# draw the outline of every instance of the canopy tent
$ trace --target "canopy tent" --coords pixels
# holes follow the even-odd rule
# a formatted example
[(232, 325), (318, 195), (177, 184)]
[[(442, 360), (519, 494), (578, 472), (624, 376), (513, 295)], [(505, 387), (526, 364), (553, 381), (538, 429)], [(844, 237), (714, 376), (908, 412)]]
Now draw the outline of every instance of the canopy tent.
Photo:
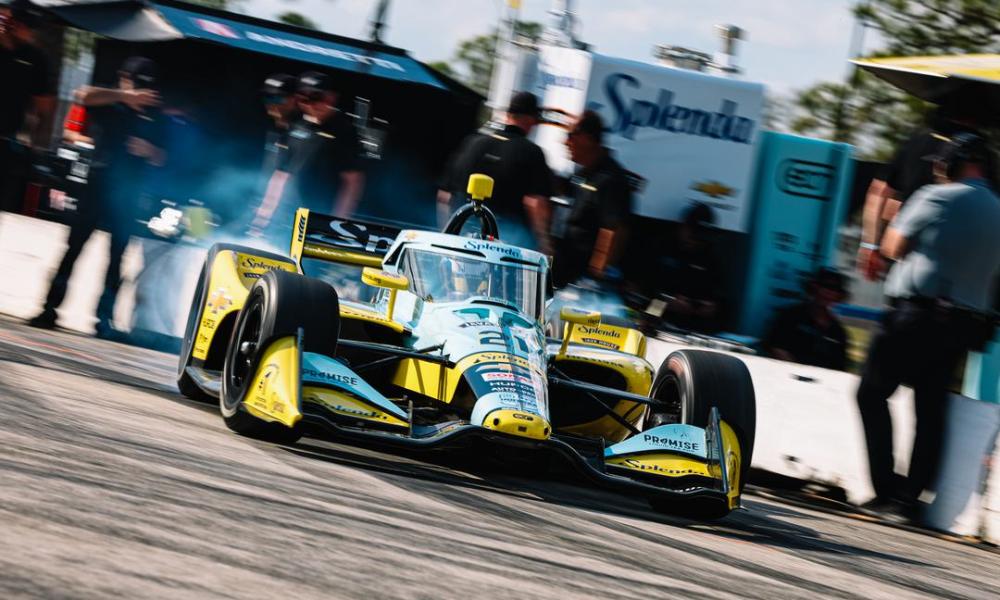
[[(309, 69), (327, 72), (340, 92), (340, 107), (348, 113), (365, 112), (385, 130), (385, 150), (381, 160), (368, 165), (369, 179), (363, 204), (369, 212), (392, 212), (395, 218), (419, 221), (433, 220), (434, 186), (444, 161), (463, 136), (475, 128), (483, 96), (428, 67), (399, 48), (301, 28), (173, 0), (140, 1), (136, 0), (31, 0), (69, 25), (103, 35), (97, 46), (93, 81), (113, 85), (119, 65), (131, 54), (150, 56), (160, 67), (166, 99), (176, 99), (196, 113), (213, 143), (213, 153), (205, 158), (248, 180), (259, 178), (259, 159), (266, 122), (258, 90), (268, 74), (279, 72), (297, 74)], [(397, 208), (408, 208), (415, 213), (399, 214)]]
[(955, 106), (996, 118), (1000, 111), (1000, 54), (971, 54), (964, 55), (875, 58), (853, 60), (855, 64), (885, 81), (924, 100), (944, 106)]

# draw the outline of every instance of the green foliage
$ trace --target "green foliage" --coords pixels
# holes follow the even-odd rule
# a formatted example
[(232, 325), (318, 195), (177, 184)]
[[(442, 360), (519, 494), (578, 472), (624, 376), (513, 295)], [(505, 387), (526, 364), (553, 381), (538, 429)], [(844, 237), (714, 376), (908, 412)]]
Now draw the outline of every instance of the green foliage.
[(429, 63), (426, 65), (437, 71), (447, 76), (455, 78), (456, 74), (450, 64), (444, 61), (436, 61)]
[(288, 11), (277, 16), (277, 21), (287, 24), (313, 30), (317, 30), (320, 28), (313, 20), (306, 16), (296, 12)]
[[(857, 144), (862, 156), (879, 160), (888, 157), (899, 142), (924, 120), (931, 106), (864, 72), (856, 70), (848, 83), (823, 82), (798, 93), (793, 101), (798, 113), (788, 125), (793, 132)], [(1000, 3), (996, 0), (866, 0), (858, 3), (854, 13), (877, 31), (885, 45), (872, 56), (902, 56), (1000, 52)]]
[[(454, 61), (461, 68), (463, 81), (472, 88), (484, 95), (488, 93), (492, 77), (493, 63), (497, 46), (497, 33), (495, 29), (491, 34), (477, 36), (461, 41), (455, 53)], [(534, 43), (540, 39), (543, 27), (540, 23), (532, 22), (517, 22), (515, 28), (515, 37), (523, 41)]]

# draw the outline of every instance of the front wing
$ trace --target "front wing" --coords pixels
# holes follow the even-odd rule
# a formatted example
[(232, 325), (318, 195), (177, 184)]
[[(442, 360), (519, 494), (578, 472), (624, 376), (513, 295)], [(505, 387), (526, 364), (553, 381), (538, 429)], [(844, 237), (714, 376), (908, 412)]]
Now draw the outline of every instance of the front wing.
[[(310, 352), (301, 352), (301, 331), (298, 338), (288, 337), (272, 341), (263, 355), (242, 407), (256, 417), (291, 427), (304, 425), (314, 431), (346, 441), (371, 442), (402, 449), (432, 450), (462, 447), (477, 441), (503, 446), (552, 452), (566, 459), (580, 475), (598, 486), (681, 502), (712, 502), (731, 510), (740, 507), (740, 452), (736, 436), (713, 408), (706, 429), (686, 425), (662, 425), (608, 447), (602, 440), (555, 434), (542, 439), (458, 421), (427, 425), (413, 424), (412, 408), (405, 410), (379, 392), (341, 361)], [(377, 344), (366, 344), (374, 352), (411, 354), (415, 352)], [(448, 360), (430, 354), (421, 360)], [(344, 342), (357, 345), (365, 342)]]

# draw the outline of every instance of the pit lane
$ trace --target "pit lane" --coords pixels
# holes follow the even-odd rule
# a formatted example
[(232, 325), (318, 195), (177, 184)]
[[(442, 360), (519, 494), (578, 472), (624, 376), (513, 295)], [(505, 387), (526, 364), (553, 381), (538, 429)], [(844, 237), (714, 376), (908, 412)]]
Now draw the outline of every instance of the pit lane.
[(242, 439), (226, 429), (214, 408), (185, 400), (172, 388), (174, 357), (70, 333), (31, 330), (15, 319), (0, 319), (0, 598), (204, 597), (605, 598), (1000, 597), (996, 552), (748, 494), (745, 510), (711, 526), (652, 513), (643, 501), (559, 481), (523, 477), (509, 470), (483, 469), (308, 440), (289, 448)]

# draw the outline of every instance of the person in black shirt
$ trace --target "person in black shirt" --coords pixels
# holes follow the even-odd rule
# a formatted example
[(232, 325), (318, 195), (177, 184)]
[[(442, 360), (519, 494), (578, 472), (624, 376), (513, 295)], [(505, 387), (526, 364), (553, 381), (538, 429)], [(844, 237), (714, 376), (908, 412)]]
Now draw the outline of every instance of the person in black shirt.
[(552, 175), (541, 148), (527, 138), (540, 120), (540, 108), (536, 96), (528, 92), (517, 92), (512, 98), (507, 111), (506, 122), (502, 128), (488, 127), (466, 138), (449, 162), (438, 193), (439, 221), (443, 226), (455, 205), (454, 198), (465, 198), (466, 187), (469, 176), (478, 172), (494, 178), (494, 193), (488, 205), (497, 217), (501, 238), (511, 243), (535, 248), (549, 255), (552, 250), (548, 235), (550, 215), (549, 199), (552, 194)]
[(567, 183), (567, 193), (573, 201), (562, 238), (556, 242), (556, 255), (553, 264), (553, 284), (558, 287), (564, 287), (587, 275), (599, 281), (604, 280), (610, 269), (616, 266), (626, 233), (626, 222), (631, 213), (632, 189), (627, 171), (613, 158), (610, 150), (603, 145), (604, 124), (597, 112), (587, 111), (572, 124), (567, 137), (566, 144), (571, 158), (579, 167)]
[(830, 307), (846, 300), (847, 292), (843, 275), (834, 269), (825, 267), (818, 270), (806, 284), (807, 299), (803, 302), (783, 309), (776, 316), (763, 342), (764, 349), (768, 356), (782, 360), (842, 371), (847, 369), (847, 336), (845, 330)]
[(111, 234), (110, 255), (104, 283), (104, 290), (97, 308), (98, 321), (96, 329), (98, 337), (113, 337), (116, 333), (111, 323), (120, 280), (120, 263), (131, 234), (136, 231), (137, 221), (141, 216), (139, 201), (146, 169), (150, 166), (164, 166), (167, 157), (163, 149), (165, 122), (158, 109), (159, 95), (154, 89), (156, 82), (156, 69), (152, 61), (143, 57), (130, 57), (119, 72), (118, 88), (83, 87), (76, 92), (76, 101), (86, 107), (88, 112), (87, 135), (95, 140), (86, 195), (71, 225), (67, 249), (53, 278), (42, 312), (29, 322), (33, 327), (52, 328), (56, 325), (56, 310), (64, 299), (72, 269), (84, 245), (98, 227)]
[(277, 73), (266, 77), (262, 90), (264, 106), (271, 123), (265, 136), (265, 155), (262, 171), (265, 184), (281, 163), (281, 156), (288, 147), (288, 134), (291, 127), (301, 116), (298, 106), (298, 100), (295, 93), (296, 78), (290, 74)]
[(886, 223), (892, 220), (909, 197), (923, 186), (935, 183), (932, 162), (927, 157), (935, 155), (951, 137), (964, 131), (973, 133), (976, 129), (976, 119), (955, 109), (939, 107), (931, 114), (927, 125), (917, 130), (902, 143), (891, 160), (871, 183), (867, 191), (863, 213), (863, 228), (857, 260), (858, 269), (867, 280), (874, 281), (882, 277), (888, 265), (879, 250)]
[(364, 187), (364, 177), (360, 162), (360, 144), (358, 135), (351, 120), (336, 108), (338, 96), (327, 76), (317, 72), (307, 72), (299, 77), (298, 98), (303, 117), (291, 125), (288, 135), (288, 147), (269, 181), (263, 202), (257, 210), (251, 229), (259, 231), (272, 225), (283, 230), (286, 224), (290, 228), (295, 210), (299, 207), (348, 218), (355, 210)]
[(0, 207), (5, 206), (14, 188), (12, 168), (14, 163), (16, 139), (27, 121), (32, 126), (28, 136), (33, 146), (44, 147), (47, 143), (47, 135), (55, 102), (54, 78), (50, 76), (48, 62), (44, 54), (36, 45), (35, 30), (43, 17), (25, 2), (17, 2), (9, 7), (0, 7), (0, 80), (2, 87), (0, 94)]
[(683, 215), (673, 247), (662, 260), (663, 267), (660, 277), (664, 284), (663, 293), (668, 297), (661, 316), (670, 324), (690, 331), (709, 332), (718, 328), (721, 305), (719, 293), (722, 283), (720, 264), (714, 251), (710, 228), (715, 224), (715, 213), (709, 205), (699, 202), (688, 207)]

